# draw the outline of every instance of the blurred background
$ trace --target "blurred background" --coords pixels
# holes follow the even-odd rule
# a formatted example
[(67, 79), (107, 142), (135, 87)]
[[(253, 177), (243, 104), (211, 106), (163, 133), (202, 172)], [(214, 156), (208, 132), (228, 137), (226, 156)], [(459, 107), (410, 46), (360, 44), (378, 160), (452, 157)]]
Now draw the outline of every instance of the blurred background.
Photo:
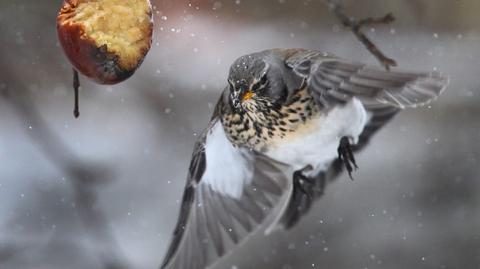
[[(353, 60), (379, 65), (348, 30), (344, 29), (320, 0), (240, 0), (202, 1), (154, 0), (155, 40), (146, 60), (134, 76), (118, 86), (99, 86), (81, 77), (80, 119), (73, 118), (72, 70), (57, 41), (55, 19), (61, 0), (0, 0), (0, 269), (127, 268), (158, 268), (168, 244), (177, 216), (193, 143), (208, 122), (215, 102), (226, 83), (229, 64), (243, 54), (275, 47), (300, 47), (328, 51)], [(366, 29), (367, 33), (385, 54), (395, 59), (401, 69), (424, 71), (438, 70), (450, 74), (451, 84), (438, 101), (427, 107), (403, 112), (375, 137), (368, 148), (356, 156), (360, 167), (353, 182), (344, 175), (328, 186), (326, 194), (300, 224), (289, 233), (281, 232), (268, 237), (258, 236), (219, 264), (217, 268), (238, 269), (262, 268), (283, 269), (327, 268), (367, 269), (382, 268), (480, 268), (480, 183), (478, 179), (480, 151), (480, 82), (479, 78), (480, 34), (480, 2), (476, 0), (342, 0), (347, 13), (358, 18), (382, 16), (391, 11), (397, 19), (392, 25)]]

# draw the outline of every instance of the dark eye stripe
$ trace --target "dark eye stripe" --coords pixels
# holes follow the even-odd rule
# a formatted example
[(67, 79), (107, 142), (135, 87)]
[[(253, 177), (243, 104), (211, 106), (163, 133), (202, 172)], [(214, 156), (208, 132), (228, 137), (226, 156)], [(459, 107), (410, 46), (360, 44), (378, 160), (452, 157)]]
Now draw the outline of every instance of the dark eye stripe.
[(268, 82), (267, 77), (265, 74), (261, 79), (260, 82), (260, 84), (266, 84)]
[(268, 81), (266, 76), (263, 76), (261, 80), (257, 83), (252, 86), (252, 91), (256, 91), (266, 88), (268, 85)]

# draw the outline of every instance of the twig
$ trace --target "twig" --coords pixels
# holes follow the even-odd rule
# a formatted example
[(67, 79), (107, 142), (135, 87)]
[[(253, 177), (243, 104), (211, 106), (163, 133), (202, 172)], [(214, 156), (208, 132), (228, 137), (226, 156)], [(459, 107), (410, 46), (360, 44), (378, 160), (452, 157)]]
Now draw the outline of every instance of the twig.
[(362, 28), (368, 26), (382, 24), (389, 24), (395, 20), (394, 16), (390, 13), (380, 18), (367, 18), (359, 21), (346, 15), (342, 7), (339, 3), (334, 0), (323, 0), (328, 5), (330, 9), (338, 18), (344, 26), (350, 28), (357, 38), (384, 67), (386, 70), (390, 70), (390, 67), (397, 66), (396, 61), (388, 57), (378, 49), (378, 47), (363, 33)]
[(75, 69), (73, 69), (73, 84), (75, 99), (74, 110), (74, 114), (75, 118), (78, 118), (80, 114), (79, 109), (79, 89), (80, 85), (78, 71)]

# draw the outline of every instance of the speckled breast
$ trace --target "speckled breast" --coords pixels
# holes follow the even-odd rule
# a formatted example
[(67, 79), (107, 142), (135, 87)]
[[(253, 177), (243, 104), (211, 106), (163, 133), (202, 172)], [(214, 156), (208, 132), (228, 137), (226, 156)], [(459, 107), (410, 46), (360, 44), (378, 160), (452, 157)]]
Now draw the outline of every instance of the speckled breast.
[(248, 147), (261, 152), (265, 152), (276, 143), (288, 138), (300, 127), (308, 123), (309, 119), (318, 114), (319, 111), (313, 98), (305, 88), (295, 93), (288, 104), (281, 106), (266, 102), (251, 101), (250, 103), (245, 105), (245, 113), (228, 113), (223, 115), (221, 120), (228, 138), (234, 145)]

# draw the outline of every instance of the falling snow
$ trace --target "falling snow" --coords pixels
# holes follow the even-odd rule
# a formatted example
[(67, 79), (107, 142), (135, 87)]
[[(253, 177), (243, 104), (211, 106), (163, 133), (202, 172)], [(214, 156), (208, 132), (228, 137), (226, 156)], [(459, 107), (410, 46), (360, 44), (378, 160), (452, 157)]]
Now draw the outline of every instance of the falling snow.
[[(104, 257), (121, 257), (133, 268), (157, 268), (165, 251), (177, 218), (194, 143), (207, 125), (221, 92), (226, 86), (226, 75), (233, 60), (247, 53), (273, 47), (300, 47), (329, 51), (339, 56), (373, 65), (378, 64), (348, 30), (343, 27), (324, 7), (321, 1), (276, 0), (272, 1), (153, 1), (155, 29), (153, 45), (143, 65), (132, 78), (118, 85), (102, 86), (82, 77), (81, 100), (82, 116), (77, 120), (72, 118), (71, 66), (61, 52), (52, 19), (58, 7), (58, 2), (4, 0), (0, 12), (2, 75), (0, 79), (0, 220), (2, 268), (98, 268)], [(356, 158), (360, 167), (353, 182), (344, 177), (328, 184), (324, 195), (297, 227), (265, 237), (261, 232), (216, 268), (237, 269), (260, 268), (291, 269), (316, 268), (391, 268), (399, 264), (405, 268), (473, 268), (478, 265), (478, 256), (464, 254), (476, 249), (480, 241), (478, 230), (480, 184), (477, 179), (480, 156), (478, 53), (480, 17), (475, 14), (476, 0), (454, 1), (418, 0), (404, 7), (394, 1), (377, 1), (369, 7), (361, 1), (343, 1), (351, 14), (378, 16), (391, 9), (398, 20), (390, 26), (375, 25), (365, 31), (385, 53), (399, 61), (398, 69), (445, 72), (451, 76), (450, 88), (435, 102), (420, 109), (406, 111), (391, 121)], [(89, 230), (95, 223), (85, 212), (100, 212), (107, 224), (104, 230)], [(85, 189), (78, 189), (77, 179), (87, 182)], [(34, 117), (24, 118), (29, 109), (35, 111)], [(16, 109), (14, 101), (22, 101), (21, 110)], [(114, 244), (102, 237), (105, 232)], [(222, 236), (235, 230), (229, 227)]]

